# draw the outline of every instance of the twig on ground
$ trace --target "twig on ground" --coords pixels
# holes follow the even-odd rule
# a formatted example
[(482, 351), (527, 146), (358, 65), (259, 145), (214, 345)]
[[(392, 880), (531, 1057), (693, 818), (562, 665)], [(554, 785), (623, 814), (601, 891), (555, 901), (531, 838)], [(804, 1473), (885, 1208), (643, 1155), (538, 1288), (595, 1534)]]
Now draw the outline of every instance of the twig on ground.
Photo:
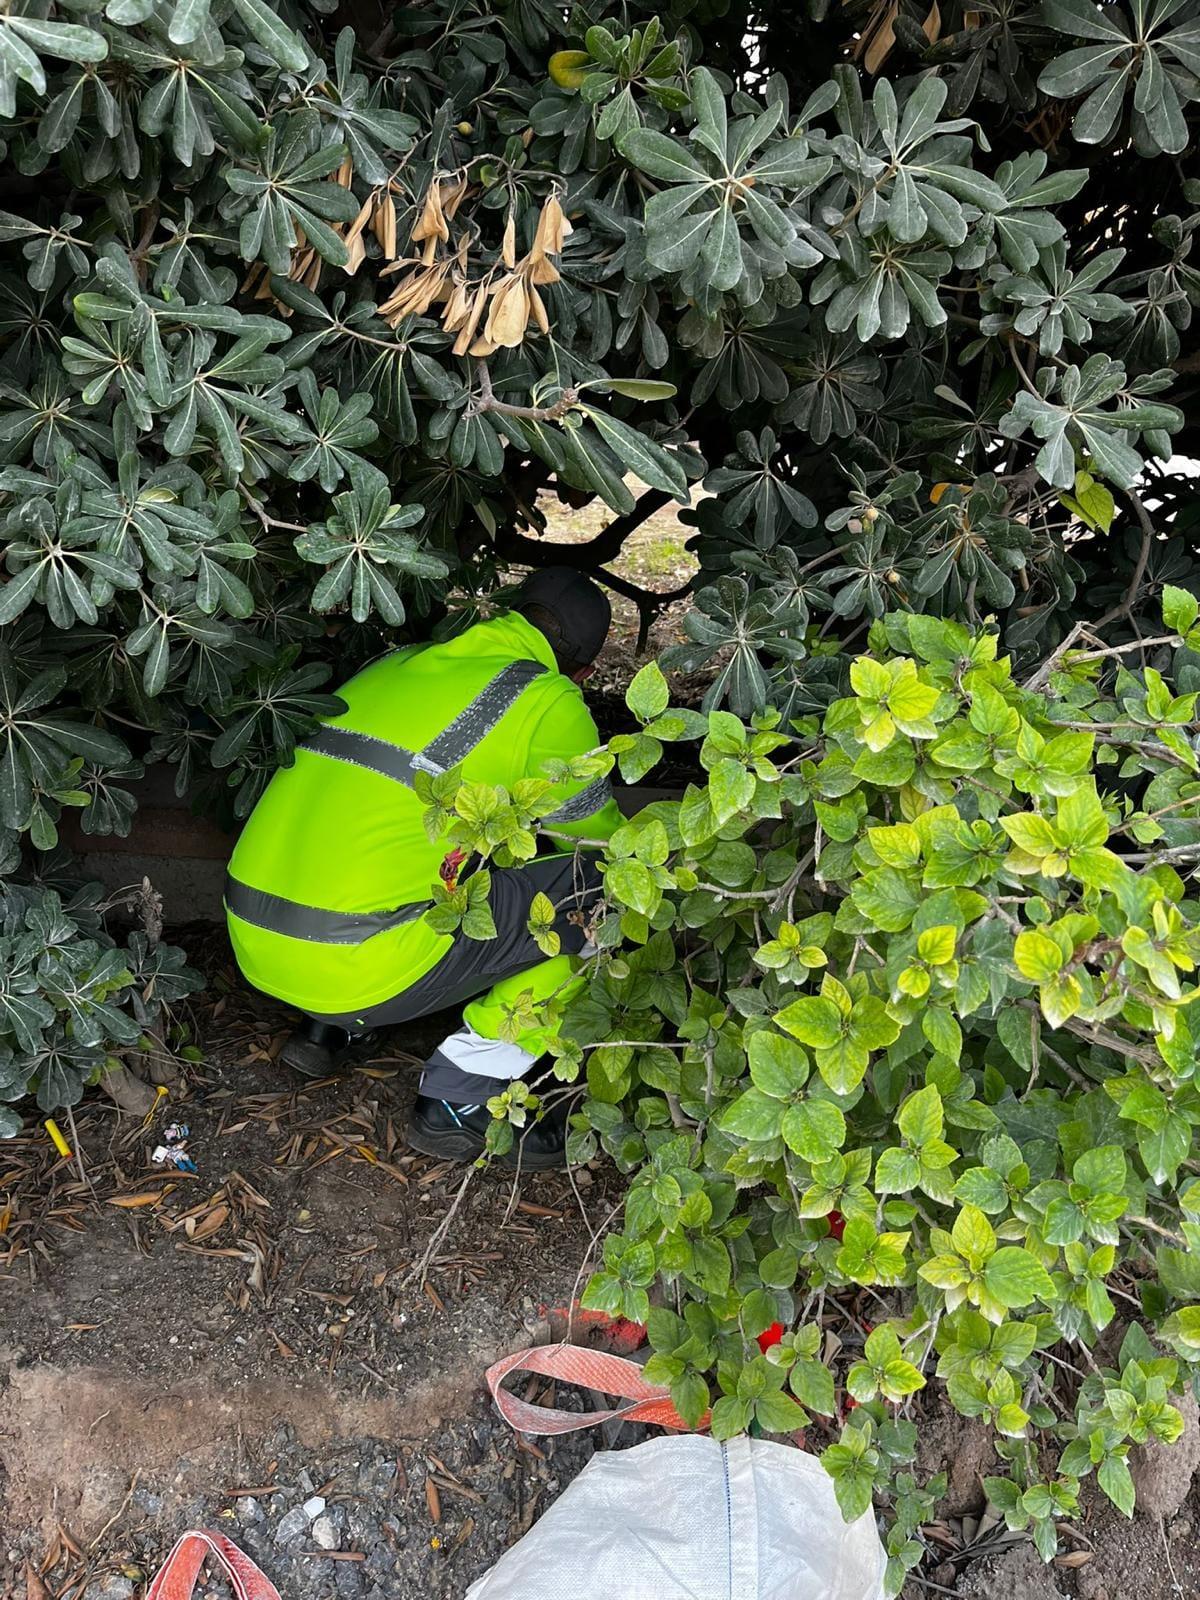
[[(581, 1285), (599, 1241), (616, 1215), (622, 1210), (624, 1203), (623, 1195), (611, 1208), (595, 1230), (588, 1229), (591, 1235), (588, 1246), (581, 1260), (571, 1293), (569, 1304), (572, 1308), (578, 1299)], [(571, 1330), (569, 1323), (562, 1343), (568, 1342)]]
[(456, 1194), (444, 1217), (431, 1237), (421, 1258), (409, 1271), (399, 1285), (402, 1290), (416, 1279), (424, 1286), (430, 1265), (448, 1232), (463, 1201), (468, 1187), (477, 1169), (472, 1164), (467, 1170)]
[(88, 1546), (89, 1553), (95, 1551), (107, 1533), (116, 1523), (124, 1513), (128, 1506), (136, 1489), (140, 1476), (140, 1470), (133, 1473), (128, 1489), (119, 1507), (104, 1525)]

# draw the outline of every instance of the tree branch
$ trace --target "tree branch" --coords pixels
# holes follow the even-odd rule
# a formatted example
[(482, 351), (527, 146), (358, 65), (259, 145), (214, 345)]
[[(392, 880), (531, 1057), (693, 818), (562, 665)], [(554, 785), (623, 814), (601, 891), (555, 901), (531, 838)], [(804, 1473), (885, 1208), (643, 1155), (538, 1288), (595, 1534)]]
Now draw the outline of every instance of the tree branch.
[(1134, 511), (1142, 530), (1142, 541), (1132, 577), (1121, 601), (1100, 617), (1092, 626), (1097, 628), (1130, 614), (1135, 606), (1144, 575), (1151, 549), (1157, 535), (1154, 525), (1143, 502), (1133, 490), (1126, 490), (1125, 495)]
[(468, 414), (475, 415), (490, 412), (536, 422), (560, 420), (578, 402), (578, 391), (572, 387), (565, 388), (557, 401), (549, 406), (541, 407), (522, 406), (501, 401), (495, 398), (488, 367), (485, 361), (479, 360), (477, 364), (481, 395), (470, 403)]
[(634, 653), (640, 655), (645, 649), (649, 631), (655, 617), (672, 603), (683, 598), (691, 592), (690, 582), (672, 591), (662, 592), (645, 590), (625, 579), (603, 570), (594, 570), (592, 576), (607, 587), (633, 601), (639, 612), (639, 630)]
[(501, 537), (505, 558), (536, 566), (558, 564), (589, 572), (619, 556), (625, 541), (634, 531), (672, 499), (669, 494), (658, 490), (646, 490), (629, 512), (619, 515), (590, 540), (576, 544), (563, 544), (530, 538), (511, 532)]

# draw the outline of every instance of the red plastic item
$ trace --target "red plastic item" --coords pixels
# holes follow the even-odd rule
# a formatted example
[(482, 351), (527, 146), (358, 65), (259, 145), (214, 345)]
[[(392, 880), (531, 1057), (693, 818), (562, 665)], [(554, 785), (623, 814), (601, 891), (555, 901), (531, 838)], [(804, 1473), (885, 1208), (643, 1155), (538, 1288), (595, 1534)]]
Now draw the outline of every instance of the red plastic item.
[(622, 1317), (615, 1318), (601, 1311), (583, 1309), (577, 1301), (569, 1305), (550, 1307), (543, 1304), (539, 1308), (540, 1313), (549, 1322), (554, 1336), (575, 1343), (581, 1343), (584, 1336), (590, 1345), (612, 1351), (621, 1355), (631, 1355), (646, 1343), (646, 1327)]
[(182, 1535), (167, 1557), (147, 1590), (146, 1600), (190, 1600), (200, 1570), (207, 1558), (214, 1557), (225, 1568), (237, 1600), (281, 1600), (277, 1589), (252, 1559), (221, 1533), (211, 1530), (193, 1530)]
[[(566, 1344), (534, 1346), (508, 1355), (487, 1370), (486, 1381), (501, 1416), (518, 1432), (556, 1436), (610, 1420), (627, 1419), (681, 1431), (692, 1431), (676, 1411), (668, 1387), (646, 1383), (638, 1363), (607, 1352)], [(504, 1379), (511, 1373), (535, 1373), (623, 1398), (630, 1403), (610, 1409), (581, 1413), (534, 1405), (502, 1387)], [(700, 1428), (707, 1426), (707, 1415), (701, 1419)]]

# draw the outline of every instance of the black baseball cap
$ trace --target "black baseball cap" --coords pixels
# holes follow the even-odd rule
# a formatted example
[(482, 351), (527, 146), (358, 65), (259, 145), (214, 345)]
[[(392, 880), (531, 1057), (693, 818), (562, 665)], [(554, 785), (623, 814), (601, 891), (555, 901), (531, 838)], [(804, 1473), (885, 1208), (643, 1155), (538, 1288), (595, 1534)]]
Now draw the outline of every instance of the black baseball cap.
[(512, 608), (523, 615), (534, 609), (554, 621), (556, 635), (547, 633), (560, 664), (570, 671), (589, 665), (596, 659), (606, 639), (611, 622), (611, 606), (603, 590), (583, 573), (565, 566), (551, 566), (534, 572), (523, 581), (513, 597)]

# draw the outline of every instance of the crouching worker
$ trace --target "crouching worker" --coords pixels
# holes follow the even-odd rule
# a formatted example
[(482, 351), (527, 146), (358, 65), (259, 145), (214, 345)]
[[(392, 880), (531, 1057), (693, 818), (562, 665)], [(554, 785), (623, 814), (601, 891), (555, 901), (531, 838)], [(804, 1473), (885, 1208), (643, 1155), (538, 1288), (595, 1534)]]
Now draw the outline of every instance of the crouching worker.
[[(294, 765), (278, 772), (252, 812), (231, 858), (225, 900), (233, 949), (243, 974), (254, 987), (298, 1007), (311, 1021), (283, 1047), (282, 1059), (302, 1073), (324, 1075), (350, 1036), (467, 1003), (461, 1026), (436, 1049), (426, 1065), (409, 1130), (412, 1147), (436, 1156), (471, 1160), (481, 1152), (489, 1119), (485, 1101), (528, 1071), (546, 1045), (544, 1032), (510, 1043), (499, 1036), (506, 1012), (524, 992), (541, 1001), (562, 991), (585, 939), (582, 916), (599, 898), (599, 875), (587, 856), (572, 848), (491, 873), (490, 908), (498, 933), (487, 941), (435, 932), (424, 918), (436, 881), (451, 881), (458, 866), (446, 843), (430, 841), (413, 775), (458, 769), (465, 781), (512, 787), (524, 778), (546, 778), (545, 763), (585, 754), (601, 742), (580, 688), (609, 631), (610, 607), (601, 589), (569, 568), (549, 568), (526, 579), (507, 614), (479, 623), (447, 642), (409, 647), (376, 660), (337, 691), (348, 708), (298, 747)], [(602, 842), (621, 821), (606, 779), (558, 784), (544, 820), (558, 834)], [(529, 1169), (562, 1164), (565, 1119), (549, 1117), (531, 1125), (512, 1157)], [(547, 961), (527, 929), (531, 902), (540, 891), (554, 904), (561, 954)]]

